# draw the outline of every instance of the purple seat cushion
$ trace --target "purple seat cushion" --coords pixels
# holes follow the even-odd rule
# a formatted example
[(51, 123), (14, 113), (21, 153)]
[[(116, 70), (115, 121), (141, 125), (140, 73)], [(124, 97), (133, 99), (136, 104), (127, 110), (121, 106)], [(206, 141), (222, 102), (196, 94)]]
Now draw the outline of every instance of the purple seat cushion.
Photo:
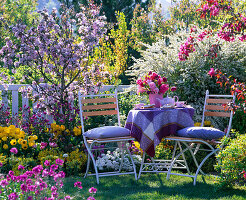
[(209, 127), (187, 127), (183, 129), (182, 129), (177, 132), (177, 135), (181, 137), (198, 138), (204, 139), (207, 140), (217, 139), (221, 138), (226, 134), (218, 129)]
[(85, 136), (89, 138), (100, 139), (107, 138), (122, 137), (126, 136), (130, 136), (130, 130), (122, 127), (116, 126), (103, 126), (105, 127), (100, 127), (89, 130), (88, 131), (84, 133), (84, 137)]

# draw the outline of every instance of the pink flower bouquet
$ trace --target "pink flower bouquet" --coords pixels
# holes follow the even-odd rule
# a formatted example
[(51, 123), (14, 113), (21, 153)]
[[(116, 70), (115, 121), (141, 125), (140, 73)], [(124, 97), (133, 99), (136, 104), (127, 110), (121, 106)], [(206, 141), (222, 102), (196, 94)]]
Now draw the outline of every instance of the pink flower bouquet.
[[(167, 82), (167, 78), (163, 77), (162, 77), (156, 73), (151, 71), (144, 77), (144, 81), (142, 78), (138, 78), (137, 83), (137, 93), (140, 94), (148, 94), (146, 95), (153, 94), (160, 94), (162, 95), (169, 90), (169, 86)], [(175, 91), (176, 89), (176, 87), (171, 87), (170, 89), (171, 91)]]

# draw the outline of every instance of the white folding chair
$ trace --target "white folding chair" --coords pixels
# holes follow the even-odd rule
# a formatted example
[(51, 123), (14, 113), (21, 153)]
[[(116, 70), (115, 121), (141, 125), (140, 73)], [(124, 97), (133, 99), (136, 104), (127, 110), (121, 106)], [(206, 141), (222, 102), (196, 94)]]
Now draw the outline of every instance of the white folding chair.
[[(219, 150), (223, 148), (224, 144), (218, 140), (208, 140), (199, 138), (195, 138), (192, 134), (187, 137), (173, 136), (169, 136), (165, 139), (175, 141), (174, 151), (174, 155), (170, 165), (168, 168), (167, 177), (169, 181), (170, 175), (174, 175), (185, 176), (194, 178), (193, 184), (195, 185), (199, 172), (204, 175), (205, 174), (201, 169), (207, 159), (214, 154), (217, 154)], [(226, 132), (225, 137), (228, 137), (230, 132), (232, 121), (233, 113), (232, 109), (226, 110), (224, 104), (229, 104), (235, 102), (235, 95), (213, 95), (209, 94), (209, 91), (206, 91), (206, 95), (205, 100), (202, 121), (200, 130), (197, 130), (202, 134), (204, 134), (205, 128), (202, 128), (204, 125), (205, 118), (210, 116), (215, 117), (224, 117), (229, 118), (228, 123), (227, 131)], [(187, 170), (188, 174), (178, 173), (172, 173), (172, 169), (177, 162), (180, 156), (183, 156), (183, 161)], [(191, 175), (185, 156), (186, 151), (190, 152), (190, 153), (197, 168), (195, 175)], [(196, 154), (200, 151), (204, 151), (208, 153), (199, 164), (196, 158)], [(205, 147), (201, 148), (201, 145)]]
[[(117, 92), (116, 89), (114, 94), (85, 95), (82, 95), (79, 91), (79, 102), (82, 131), (85, 146), (88, 152), (88, 158), (86, 171), (85, 176), (90, 175), (96, 175), (97, 184), (99, 184), (99, 177), (118, 175), (131, 174), (135, 174), (135, 179), (137, 180), (136, 168), (131, 154), (126, 144), (130, 141), (135, 139), (130, 136), (130, 132), (127, 128), (120, 127), (120, 123), (119, 110), (117, 96)], [(98, 172), (98, 168), (96, 164), (96, 156), (93, 152), (93, 146), (97, 144), (102, 144), (105, 143), (117, 143), (121, 153), (121, 157), (120, 166), (118, 171), (110, 172)], [(106, 115), (117, 115), (118, 119), (118, 126), (105, 126), (92, 129), (85, 132), (84, 123), (84, 119), (88, 117), (95, 116), (104, 116)], [(123, 161), (124, 159), (125, 151), (128, 152), (133, 169), (133, 171), (126, 172), (122, 172)], [(89, 170), (91, 161), (91, 159), (94, 167), (95, 173), (89, 174)]]

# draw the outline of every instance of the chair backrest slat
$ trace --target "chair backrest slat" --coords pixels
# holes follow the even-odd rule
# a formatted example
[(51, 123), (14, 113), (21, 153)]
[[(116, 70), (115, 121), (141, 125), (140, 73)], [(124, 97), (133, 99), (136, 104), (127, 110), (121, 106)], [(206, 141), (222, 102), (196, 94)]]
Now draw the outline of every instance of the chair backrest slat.
[(93, 103), (105, 103), (114, 102), (115, 103), (116, 102), (116, 98), (99, 98), (95, 99), (83, 99), (81, 100), (82, 104)]
[(104, 109), (117, 108), (117, 105), (115, 104), (103, 104), (101, 105), (91, 105), (83, 106), (83, 110), (93, 110)]
[(214, 103), (227, 104), (231, 102), (233, 100), (229, 99), (207, 99), (207, 103)]
[(220, 105), (205, 105), (205, 109), (208, 110), (221, 110), (225, 111), (225, 107)]
[(84, 112), (82, 113), (83, 117), (94, 116), (109, 115), (117, 115), (118, 113), (118, 111), (116, 110), (108, 110), (104, 111), (98, 111), (88, 112)]
[(228, 112), (207, 112), (207, 111), (203, 113), (205, 114), (203, 115), (208, 116), (223, 117), (229, 117), (232, 115)]

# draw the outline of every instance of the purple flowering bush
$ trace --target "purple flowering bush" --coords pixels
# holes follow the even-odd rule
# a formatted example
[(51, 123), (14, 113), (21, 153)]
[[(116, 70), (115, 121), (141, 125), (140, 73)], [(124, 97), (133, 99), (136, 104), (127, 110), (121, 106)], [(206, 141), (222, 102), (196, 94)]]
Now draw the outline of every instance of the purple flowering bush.
[[(51, 164), (47, 159), (44, 163), (44, 166), (38, 165), (32, 168), (32, 170), (26, 170), (21, 164), (18, 168), (22, 173), (17, 177), (14, 172), (10, 170), (7, 175), (0, 178), (0, 198), (8, 200), (34, 200), (38, 199), (47, 200), (66, 200), (73, 199), (69, 195), (65, 194), (63, 190), (63, 181), (65, 177), (65, 173), (60, 169), (63, 165), (64, 161), (61, 159), (57, 159), (55, 164)], [(89, 199), (95, 199), (94, 196), (97, 191), (98, 190), (93, 187), (89, 189), (89, 193), (92, 195), (87, 198)], [(82, 188), (81, 182), (75, 182), (73, 186), (79, 189), (83, 189)]]
[(82, 12), (77, 14), (71, 9), (67, 9), (63, 5), (61, 15), (58, 17), (55, 10), (49, 15), (46, 10), (40, 12), (40, 20), (37, 27), (32, 27), (28, 29), (26, 26), (20, 23), (15, 26), (10, 28), (19, 43), (16, 43), (9, 38), (6, 38), (6, 44), (0, 51), (0, 56), (3, 56), (4, 67), (10, 69), (15, 69), (23, 67), (23, 82), (30, 84), (30, 87), (21, 89), (23, 93), (37, 103), (36, 108), (43, 111), (47, 114), (52, 115), (58, 124), (64, 124), (68, 125), (74, 122), (74, 119), (77, 115), (76, 104), (71, 103), (77, 99), (77, 94), (79, 90), (84, 93), (97, 92), (101, 85), (101, 81), (105, 78), (103, 70), (103, 66), (96, 62), (90, 62), (93, 50), (98, 44), (100, 39), (106, 33), (105, 22), (105, 17), (99, 15), (100, 8), (90, 3), (87, 7), (81, 7)]
[[(104, 79), (108, 78), (104, 72), (104, 66), (97, 62), (92, 60), (94, 48), (99, 44), (99, 40), (103, 37), (106, 31), (105, 17), (99, 15), (100, 8), (91, 3), (86, 7), (81, 7), (81, 13), (75, 13), (73, 9), (69, 9), (63, 6), (59, 17), (54, 9), (50, 15), (46, 10), (40, 11), (40, 19), (35, 27), (28, 28), (21, 23), (9, 28), (14, 35), (16, 39), (6, 38), (6, 45), (0, 49), (0, 54), (3, 58), (4, 67), (10, 70), (23, 69), (23, 76), (22, 81), (30, 85), (29, 87), (21, 88), (20, 90), (24, 96), (30, 99), (35, 103), (34, 112), (30, 113), (22, 128), (27, 133), (30, 135), (34, 132), (38, 132), (40, 137), (39, 143), (46, 144), (51, 144), (48, 148), (54, 148), (58, 146), (65, 153), (71, 151), (78, 147), (82, 150), (81, 135), (78, 131), (80, 122), (77, 97), (78, 91), (86, 94), (91, 92), (97, 93)], [(42, 118), (38, 113), (51, 116), (57, 125), (63, 126), (65, 128), (55, 130), (45, 121), (41, 122)], [(41, 144), (41, 149), (45, 146)]]

